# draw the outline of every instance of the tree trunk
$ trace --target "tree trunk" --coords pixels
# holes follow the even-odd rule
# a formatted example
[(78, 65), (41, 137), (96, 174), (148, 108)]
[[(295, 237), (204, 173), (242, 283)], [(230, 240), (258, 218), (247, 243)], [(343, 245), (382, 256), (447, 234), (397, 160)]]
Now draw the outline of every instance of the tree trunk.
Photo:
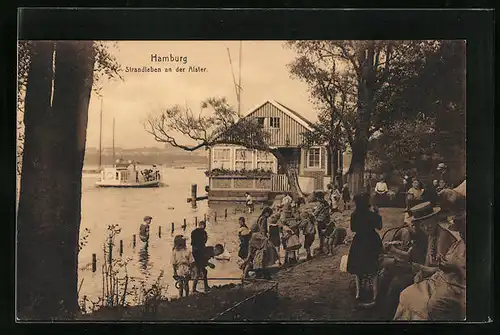
[(371, 115), (373, 111), (373, 99), (374, 91), (373, 86), (375, 78), (374, 60), (375, 54), (375, 45), (371, 40), (366, 48), (361, 48), (358, 53), (358, 64), (360, 64), (361, 72), (358, 78), (358, 92), (357, 109), (358, 119), (354, 136), (354, 144), (352, 147), (352, 158), (349, 170), (349, 188), (355, 194), (366, 191), (364, 185), (364, 176), (365, 162), (368, 145)]
[(300, 187), (298, 180), (298, 176), (295, 170), (290, 168), (288, 162), (284, 156), (280, 153), (278, 149), (271, 149), (270, 152), (276, 157), (278, 161), (280, 166), (284, 169), (287, 176), (288, 182), (290, 186), (290, 192), (292, 197), (295, 201), (299, 198), (305, 198), (305, 197)]
[(18, 221), (18, 317), (31, 320), (64, 319), (70, 318), (78, 310), (77, 293), (77, 273), (79, 232), (81, 209), (81, 178), (85, 146), (88, 108), (93, 80), (94, 52), (92, 41), (87, 42), (56, 42), (56, 52), (53, 103), (50, 107), (50, 100), (52, 80), (52, 59), (53, 43), (37, 42), (34, 61), (28, 79), (25, 113), (26, 131)]
[(329, 153), (331, 158), (330, 162), (331, 166), (331, 183), (333, 187), (337, 182), (338, 180), (338, 151), (335, 145), (330, 145), (329, 148)]
[(365, 159), (366, 155), (366, 144), (362, 143), (362, 141), (358, 141), (352, 148), (352, 157), (348, 174), (348, 184), (352, 194), (356, 195), (357, 194), (365, 191), (364, 182)]

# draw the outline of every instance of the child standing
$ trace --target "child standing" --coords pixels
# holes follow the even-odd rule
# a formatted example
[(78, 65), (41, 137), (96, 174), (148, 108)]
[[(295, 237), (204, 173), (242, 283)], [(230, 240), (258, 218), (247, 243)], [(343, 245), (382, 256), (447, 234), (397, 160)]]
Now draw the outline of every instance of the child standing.
[(183, 297), (185, 291), (185, 295), (189, 296), (189, 281), (191, 277), (191, 274), (194, 263), (195, 262), (191, 251), (187, 249), (186, 244), (186, 239), (181, 235), (177, 235), (174, 239), (174, 246), (172, 252), (172, 263), (174, 274), (174, 278), (177, 282), (176, 287), (178, 286), (179, 292), (179, 296)]
[(293, 264), (297, 263), (296, 251), (298, 251), (301, 246), (298, 235), (296, 235), (293, 229), (286, 225), (283, 225), (283, 238), (285, 242), (285, 264)]
[(347, 182), (345, 183), (342, 188), (342, 198), (344, 205), (344, 209), (350, 209), (351, 197)]
[(150, 216), (145, 216), (143, 220), (144, 222), (145, 223), (141, 224), (140, 229), (139, 236), (142, 242), (147, 243), (149, 240), (149, 236), (150, 226), (152, 219), (152, 217)]
[(338, 227), (337, 228), (335, 220), (332, 220), (327, 227), (326, 231), (325, 232), (327, 251), (328, 254), (333, 254), (334, 248), (339, 245), (343, 243), (347, 234), (346, 228)]
[(245, 193), (246, 199), (246, 204), (248, 211), (248, 213), (252, 213), (254, 210), (253, 198), (252, 197), (248, 192)]
[[(279, 219), (279, 214), (273, 214), (269, 219), (269, 225), (268, 229), (269, 233), (269, 239), (272, 244), (276, 249), (278, 255), (280, 255), (280, 247), (281, 243), (280, 238), (280, 227), (278, 223)], [(278, 258), (279, 264), (281, 267), (281, 257)]]
[(312, 259), (311, 252), (311, 246), (315, 239), (315, 226), (314, 217), (307, 212), (303, 212), (301, 215), (301, 220), (299, 226), (302, 230), (304, 235), (304, 247), (306, 250), (306, 260)]
[(324, 233), (328, 224), (330, 221), (330, 208), (329, 204), (325, 201), (323, 192), (316, 192), (315, 196), (317, 201), (319, 202), (318, 206), (314, 210), (313, 214), (316, 220), (320, 245), (319, 246), (320, 253), (323, 253), (325, 238)]
[(339, 186), (335, 185), (332, 190), (330, 196), (331, 197), (330, 201), (331, 205), (332, 213), (340, 212), (339, 207), (339, 203), (341, 195), (338, 189), (338, 187)]
[(240, 242), (239, 250), (238, 255), (240, 259), (244, 260), (248, 257), (249, 242), (251, 234), (250, 230), (247, 226), (245, 222), (245, 218), (240, 216), (239, 221), (239, 225), (240, 227), (238, 231), (238, 235)]

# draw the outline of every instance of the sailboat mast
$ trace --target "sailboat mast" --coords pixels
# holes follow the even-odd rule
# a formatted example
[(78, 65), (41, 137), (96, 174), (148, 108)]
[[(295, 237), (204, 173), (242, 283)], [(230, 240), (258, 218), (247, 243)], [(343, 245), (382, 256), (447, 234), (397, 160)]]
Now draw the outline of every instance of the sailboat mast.
[(101, 170), (102, 162), (102, 128), (103, 110), (103, 101), (101, 97), (101, 104), (100, 117), (100, 121), (99, 140), (99, 170)]
[(113, 132), (112, 136), (113, 134), (112, 143), (112, 151), (113, 163), (113, 167), (115, 164), (115, 118), (113, 118)]
[(240, 116), (241, 106), (241, 74), (242, 56), (242, 42), (240, 39), (239, 57), (239, 72), (238, 91), (238, 97), (237, 95), (238, 103), (238, 113)]

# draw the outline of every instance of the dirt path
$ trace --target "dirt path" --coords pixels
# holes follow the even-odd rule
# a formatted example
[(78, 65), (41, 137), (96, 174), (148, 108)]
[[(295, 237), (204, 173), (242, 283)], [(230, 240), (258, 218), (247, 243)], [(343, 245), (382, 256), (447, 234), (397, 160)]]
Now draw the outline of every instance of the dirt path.
[[(350, 274), (340, 272), (339, 267), (341, 257), (349, 252), (349, 245), (342, 245), (337, 248), (335, 255), (331, 256), (325, 256), (300, 264), (293, 268), (278, 273), (275, 279), (278, 283), (279, 299), (275, 311), (269, 316), (270, 320), (332, 321), (349, 320), (382, 320), (376, 307), (372, 309), (366, 309), (359, 307), (354, 298), (353, 291), (353, 279)], [(383, 227), (381, 235), (388, 229), (399, 226), (402, 220), (402, 210), (398, 208), (383, 208), (379, 210), (383, 218)], [(348, 228), (349, 222), (348, 215), (343, 215), (341, 226)], [(353, 234), (349, 230), (349, 235)]]

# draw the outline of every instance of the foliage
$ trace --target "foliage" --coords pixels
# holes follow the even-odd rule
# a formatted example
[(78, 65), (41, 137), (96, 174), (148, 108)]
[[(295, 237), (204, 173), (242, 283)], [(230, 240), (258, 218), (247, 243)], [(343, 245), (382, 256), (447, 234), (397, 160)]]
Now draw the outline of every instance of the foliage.
[[(218, 144), (231, 144), (240, 145), (254, 149), (268, 150), (269, 148), (266, 141), (270, 135), (259, 126), (256, 119), (249, 118), (245, 118), (238, 114), (233, 107), (228, 104), (225, 98), (209, 98), (201, 104), (200, 113), (193, 112), (189, 107), (183, 107), (175, 105), (162, 111), (158, 114), (150, 114), (144, 124), (145, 130), (152, 135), (153, 135), (156, 141), (161, 142), (168, 143), (173, 146), (189, 151), (193, 151), (203, 147), (208, 147)], [(195, 144), (182, 144), (175, 138), (184, 137)]]
[[(158, 114), (150, 114), (144, 124), (145, 131), (152, 135), (156, 141), (166, 143), (178, 148), (188, 151), (193, 151), (203, 147), (208, 148), (218, 144), (229, 144), (240, 145), (250, 149), (254, 149), (269, 152), (275, 156), (282, 167), (286, 171), (292, 194), (301, 197), (303, 195), (299, 185), (296, 171), (289, 169), (287, 161), (276, 148), (270, 148), (269, 143), (270, 133), (263, 129), (256, 118), (244, 117), (228, 104), (225, 98), (211, 98), (201, 103), (200, 113), (195, 113), (190, 108), (175, 105), (162, 111)], [(178, 139), (183, 137), (191, 144), (184, 144)]]
[(169, 285), (163, 285), (163, 270), (151, 285), (146, 284), (149, 280), (149, 275), (144, 278), (134, 278), (129, 276), (127, 268), (132, 258), (121, 259), (121, 255), (118, 259), (110, 253), (115, 245), (116, 238), (121, 233), (121, 229), (118, 224), (108, 225), (107, 232), (106, 241), (103, 247), (103, 255), (104, 263), (101, 268), (102, 278), (102, 289), (101, 296), (92, 301), (87, 296), (83, 296), (80, 302), (80, 309), (83, 314), (87, 314), (95, 312), (101, 308), (106, 307), (123, 307), (130, 306), (131, 302), (137, 305), (143, 305), (145, 314), (155, 313), (157, 305), (162, 301), (168, 300), (166, 296), (166, 291)]
[[(376, 161), (380, 162), (388, 158), (387, 165), (394, 166), (396, 157), (404, 165), (413, 160), (422, 148), (432, 148), (443, 154), (450, 151), (451, 143), (458, 141), (463, 142), (465, 121), (464, 116), (464, 64), (465, 46), (463, 42), (450, 41), (291, 41), (286, 44), (297, 53), (297, 58), (289, 66), (292, 76), (303, 81), (308, 85), (311, 99), (317, 106), (319, 113), (319, 121), (315, 126), (315, 132), (308, 137), (328, 139), (334, 136), (334, 125), (341, 125), (340, 137), (343, 143), (349, 145), (353, 153), (350, 172), (355, 164), (364, 164), (369, 141), (381, 136), (385, 136), (370, 147), (379, 149), (371, 154), (372, 161), (377, 154)], [(430, 126), (435, 132), (433, 146), (423, 147)], [(408, 131), (413, 135), (410, 141), (399, 133), (398, 129), (404, 132)], [(385, 157), (386, 153), (394, 149), (400, 150), (392, 157)], [(445, 143), (444, 129), (449, 133), (447, 145), (441, 146)], [(403, 145), (415, 145), (403, 150)], [(392, 142), (400, 139), (401, 143), (397, 144)], [(423, 121), (422, 114), (429, 118)], [(408, 126), (403, 126), (404, 122), (409, 122)], [(403, 157), (405, 152), (411, 157)], [(411, 141), (419, 141), (417, 145)], [(421, 134), (414, 133), (421, 130)]]
[(80, 233), (79, 239), (80, 237), (78, 252), (80, 252), (87, 243), (87, 240), (90, 234), (90, 229), (87, 228), (86, 227), (82, 233)]
[[(380, 162), (386, 161), (384, 169), (409, 170), (412, 164), (413, 173), (417, 172), (427, 174), (440, 161), (455, 161), (459, 164), (465, 165), (465, 43), (461, 41), (441, 41), (438, 48), (435, 52), (427, 54), (418, 74), (402, 86), (399, 99), (394, 99), (392, 108), (400, 110), (406, 117), (404, 126), (399, 122), (382, 130), (381, 135), (371, 146), (370, 160), (380, 167)], [(454, 170), (460, 168), (455, 165)]]
[[(21, 40), (18, 43), (18, 61), (17, 84), (17, 148), (16, 152), (17, 156), (17, 172), (19, 176), (21, 171), (24, 137), (24, 103), (28, 73), (30, 66), (30, 61), (32, 49), (31, 41)], [(117, 42), (98, 41), (94, 41), (94, 48), (96, 52), (93, 77), (93, 92), (100, 96), (103, 84), (106, 80), (123, 79), (120, 73), (122, 69), (116, 58), (112, 53), (119, 48)], [(54, 51), (55, 49), (55, 43), (65, 43), (63, 42), (54, 42)]]
[(244, 169), (240, 170), (221, 169), (217, 168), (218, 169), (213, 169), (210, 171), (205, 171), (205, 175), (208, 177), (217, 176), (236, 176), (257, 177), (268, 177), (272, 175), (273, 174), (272, 170), (257, 169), (247, 170)]
[(168, 290), (168, 285), (163, 285), (164, 270), (162, 270), (152, 285), (148, 287), (145, 283), (145, 281), (141, 281), (139, 287), (134, 286), (135, 292), (135, 302), (143, 307), (143, 316), (148, 316), (150, 317), (156, 315), (158, 305), (163, 301), (168, 301), (166, 294), (167, 288)]
[(368, 161), (375, 171), (379, 173), (399, 171), (403, 174), (409, 173), (413, 174), (417, 172), (422, 173), (429, 173), (431, 169), (436, 168), (433, 164), (429, 167), (429, 163), (433, 161), (436, 145), (435, 140), (438, 135), (436, 132), (434, 119), (419, 114), (415, 119), (401, 120), (396, 121), (390, 126), (378, 137), (370, 142), (370, 149), (368, 157)]

